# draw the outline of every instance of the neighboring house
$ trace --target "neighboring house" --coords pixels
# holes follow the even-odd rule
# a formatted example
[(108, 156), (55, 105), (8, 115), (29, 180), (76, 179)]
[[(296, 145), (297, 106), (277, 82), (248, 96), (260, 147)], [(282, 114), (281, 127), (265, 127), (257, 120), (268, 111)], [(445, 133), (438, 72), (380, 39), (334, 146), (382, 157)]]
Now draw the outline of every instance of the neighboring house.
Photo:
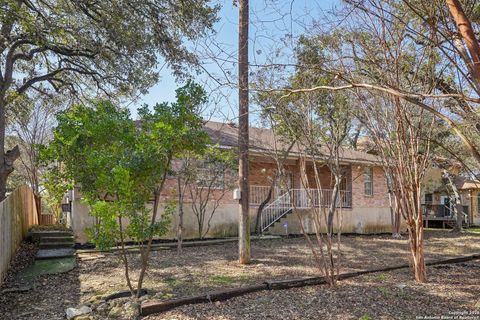
[[(387, 186), (380, 159), (375, 155), (343, 148), (341, 152), (341, 164), (344, 170), (344, 178), (341, 185), (340, 199), (337, 206), (341, 207), (342, 233), (370, 233), (391, 232), (391, 220)], [(308, 202), (309, 194), (317, 195), (322, 192), (323, 203), (315, 202), (316, 206), (327, 206), (333, 186), (333, 177), (327, 166), (320, 164), (320, 186), (315, 183), (312, 160), (302, 161), (298, 148), (293, 148), (286, 159), (282, 181), (275, 190), (272, 199), (262, 212), (262, 228), (264, 232), (272, 234), (301, 234), (299, 218), (303, 220), (307, 232), (314, 232), (314, 226), (311, 217), (311, 206)], [(277, 168), (272, 154), (274, 142), (273, 132), (268, 129), (250, 128), (250, 209), (252, 229), (255, 223), (258, 206), (265, 199)], [(225, 194), (210, 223), (209, 237), (236, 236), (238, 227), (238, 200), (233, 199), (233, 190)], [(87, 242), (83, 229), (94, 224), (94, 219), (88, 215), (88, 207), (81, 203), (81, 194), (77, 189), (70, 192), (68, 197), (71, 207), (68, 220), (72, 227), (79, 242)], [(215, 122), (206, 122), (205, 128), (213, 142), (224, 148), (237, 148), (238, 130), (235, 125)], [(191, 200), (187, 195), (184, 206), (184, 238), (196, 237), (196, 224), (195, 217), (191, 209)], [(163, 197), (176, 199), (176, 182), (173, 177), (167, 181), (162, 194)], [(305, 189), (301, 184), (301, 175), (303, 171), (309, 179), (310, 190)], [(165, 237), (175, 239), (176, 215), (172, 221), (172, 231)], [(221, 193), (223, 185), (219, 183), (217, 192)]]
[[(453, 198), (454, 192), (443, 175), (444, 170), (437, 167), (432, 167), (427, 171), (425, 179), (422, 197), (422, 205), (424, 209), (425, 225), (430, 226), (442, 227), (455, 225), (456, 221), (453, 208), (454, 204)], [(453, 176), (452, 181), (458, 191), (463, 211), (465, 224), (470, 226), (475, 225), (480, 225), (480, 181), (466, 178), (458, 175), (458, 169), (450, 168), (449, 171)]]

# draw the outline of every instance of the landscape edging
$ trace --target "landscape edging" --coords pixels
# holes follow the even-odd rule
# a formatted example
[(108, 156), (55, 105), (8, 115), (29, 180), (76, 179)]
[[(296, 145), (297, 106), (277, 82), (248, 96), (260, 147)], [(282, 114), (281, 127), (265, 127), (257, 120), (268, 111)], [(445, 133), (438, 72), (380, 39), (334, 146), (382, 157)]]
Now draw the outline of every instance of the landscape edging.
[[(257, 284), (235, 288), (217, 290), (210, 293), (197, 295), (193, 296), (166, 300), (155, 300), (147, 301), (141, 304), (140, 312), (142, 316), (158, 313), (170, 310), (177, 307), (190, 304), (204, 303), (227, 300), (231, 298), (259, 291), (268, 290), (278, 290), (322, 284), (326, 283), (325, 277), (316, 277), (293, 279), (273, 281), (266, 281), (261, 284)], [(410, 264), (401, 264), (403, 265), (392, 266), (354, 272), (340, 274), (336, 279), (342, 280), (372, 273), (389, 271), (407, 268), (410, 268)], [(480, 254), (473, 255), (426, 262), (427, 266), (458, 263), (480, 259)]]

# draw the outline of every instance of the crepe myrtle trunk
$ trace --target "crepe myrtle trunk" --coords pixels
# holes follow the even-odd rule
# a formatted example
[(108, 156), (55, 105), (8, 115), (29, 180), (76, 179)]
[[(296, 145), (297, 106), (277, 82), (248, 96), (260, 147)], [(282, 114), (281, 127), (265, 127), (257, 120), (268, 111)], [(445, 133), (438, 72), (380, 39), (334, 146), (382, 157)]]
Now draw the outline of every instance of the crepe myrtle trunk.
[(5, 136), (6, 118), (6, 114), (5, 109), (7, 105), (5, 99), (0, 99), (0, 201), (3, 201), (5, 198), (7, 190), (7, 181), (8, 177), (14, 170), (13, 164), (18, 157), (19, 159), (20, 153), (18, 145), (11, 150), (5, 151)]

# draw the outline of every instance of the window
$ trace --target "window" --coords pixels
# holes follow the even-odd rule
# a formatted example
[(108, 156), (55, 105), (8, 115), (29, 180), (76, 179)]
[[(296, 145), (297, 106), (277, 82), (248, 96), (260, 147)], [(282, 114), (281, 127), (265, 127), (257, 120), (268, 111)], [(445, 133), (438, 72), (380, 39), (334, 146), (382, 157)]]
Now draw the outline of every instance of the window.
[(200, 168), (198, 174), (198, 179), (197, 183), (199, 187), (212, 188), (220, 188), (218, 189), (224, 188), (225, 180), (225, 167), (222, 163), (212, 162), (204, 163), (204, 167)]
[(432, 204), (433, 200), (433, 194), (431, 193), (426, 193), (424, 197), (424, 200), (425, 204)]
[[(477, 196), (477, 211), (480, 216), (480, 192)], [(473, 208), (472, 209), (473, 211)]]
[(364, 171), (364, 191), (365, 195), (372, 196), (373, 194), (373, 168), (371, 167), (366, 167)]

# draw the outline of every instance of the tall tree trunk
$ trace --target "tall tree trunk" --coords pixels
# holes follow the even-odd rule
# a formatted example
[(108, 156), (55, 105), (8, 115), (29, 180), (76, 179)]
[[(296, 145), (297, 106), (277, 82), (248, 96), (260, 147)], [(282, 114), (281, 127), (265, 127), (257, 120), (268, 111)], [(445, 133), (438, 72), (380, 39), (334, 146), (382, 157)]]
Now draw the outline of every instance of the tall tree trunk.
[(179, 219), (177, 233), (177, 252), (180, 253), (182, 252), (183, 230), (183, 216), (184, 218), (183, 202), (185, 189), (183, 188), (182, 187), (181, 178), (179, 177), (177, 178), (178, 188), (178, 198), (179, 202), (178, 207), (178, 211)]
[(470, 64), (472, 72), (472, 77), (478, 86), (480, 83), (480, 46), (478, 41), (475, 36), (475, 34), (470, 21), (466, 15), (463, 9), (459, 0), (446, 0), (446, 3), (451, 14), (457, 26), (458, 30), (466, 45), (468, 49), (470, 55), (471, 61), (464, 61), (469, 64)]
[(250, 233), (249, 210), (249, 159), (248, 155), (249, 143), (249, 102), (248, 79), (248, 41), (249, 7), (248, 0), (239, 0), (239, 34), (238, 38), (239, 44), (239, 64), (238, 68), (239, 78), (239, 128), (238, 132), (239, 154), (239, 187), (241, 196), (239, 202), (239, 261), (242, 265), (250, 263)]
[(20, 151), (18, 146), (16, 146), (11, 150), (5, 152), (5, 140), (6, 118), (6, 103), (4, 99), (0, 99), (0, 201), (3, 201), (5, 199), (7, 190), (7, 180), (8, 176), (12, 173), (14, 169), (13, 164), (20, 155)]

